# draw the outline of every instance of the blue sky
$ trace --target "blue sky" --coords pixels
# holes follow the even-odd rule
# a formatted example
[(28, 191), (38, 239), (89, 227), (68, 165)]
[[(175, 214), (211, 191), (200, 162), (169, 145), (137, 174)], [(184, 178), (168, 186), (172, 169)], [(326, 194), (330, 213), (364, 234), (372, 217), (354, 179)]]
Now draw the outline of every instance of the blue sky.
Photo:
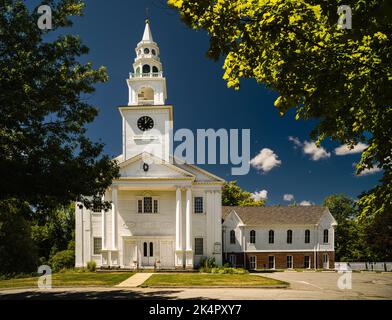
[[(265, 173), (254, 168), (245, 176), (231, 176), (231, 167), (220, 165), (206, 165), (202, 167), (227, 180), (237, 180), (241, 187), (252, 192), (268, 190), (268, 204), (289, 204), (283, 200), (283, 194), (292, 194), (298, 203), (304, 200), (320, 204), (325, 196), (335, 193), (342, 193), (354, 197), (377, 184), (380, 173), (371, 174), (359, 177), (354, 176), (353, 163), (359, 161), (360, 153), (336, 156), (333, 150), (340, 145), (326, 140), (322, 145), (330, 155), (316, 161), (311, 158), (313, 154), (305, 154), (303, 141), (309, 140), (309, 133), (315, 122), (295, 121), (292, 112), (281, 118), (273, 104), (278, 95), (258, 84), (253, 80), (243, 80), (239, 91), (228, 89), (222, 77), (222, 61), (216, 62), (207, 59), (205, 55), (209, 42), (206, 33), (189, 29), (181, 22), (176, 12), (165, 7), (165, 1), (86, 0), (85, 17), (74, 19), (75, 25), (63, 32), (79, 34), (86, 45), (90, 48), (90, 53), (81, 61), (92, 61), (95, 67), (102, 65), (107, 67), (110, 79), (107, 83), (96, 86), (96, 92), (89, 98), (92, 104), (99, 106), (100, 113), (96, 120), (90, 125), (88, 133), (91, 138), (106, 143), (105, 152), (113, 157), (121, 153), (121, 118), (116, 106), (127, 104), (128, 92), (125, 80), (131, 70), (135, 55), (134, 48), (141, 39), (144, 27), (145, 7), (149, 8), (153, 36), (160, 48), (164, 72), (167, 80), (168, 104), (174, 105), (174, 121), (175, 129), (188, 128), (194, 131), (198, 128), (240, 128), (251, 128), (251, 157), (255, 157), (264, 148), (271, 149), (281, 163)], [(297, 137), (301, 143), (296, 144), (288, 139), (289, 136)]]

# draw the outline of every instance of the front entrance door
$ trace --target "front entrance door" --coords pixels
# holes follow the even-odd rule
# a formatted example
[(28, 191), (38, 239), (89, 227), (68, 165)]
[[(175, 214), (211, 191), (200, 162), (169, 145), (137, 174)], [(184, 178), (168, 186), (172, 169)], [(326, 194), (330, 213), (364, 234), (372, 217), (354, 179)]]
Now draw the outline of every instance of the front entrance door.
[(174, 268), (174, 254), (173, 241), (169, 240), (162, 240), (161, 243), (161, 255), (160, 253), (161, 268), (170, 269), (170, 268)]
[(327, 253), (324, 253), (323, 256), (323, 268), (325, 269), (329, 269), (329, 257)]
[(142, 241), (142, 267), (153, 267), (158, 259), (159, 255), (157, 253), (158, 246), (156, 245), (156, 241), (150, 241), (144, 240), (146, 241)]

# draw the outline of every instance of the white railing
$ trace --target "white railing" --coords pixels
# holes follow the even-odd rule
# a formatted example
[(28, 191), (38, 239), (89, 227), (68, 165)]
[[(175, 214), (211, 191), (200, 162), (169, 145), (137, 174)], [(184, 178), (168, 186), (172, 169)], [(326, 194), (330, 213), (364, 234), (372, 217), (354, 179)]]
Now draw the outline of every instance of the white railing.
[(163, 76), (163, 72), (162, 71), (160, 72), (143, 73), (130, 73), (130, 78), (134, 78), (147, 77), (152, 78), (157, 77), (161, 77)]

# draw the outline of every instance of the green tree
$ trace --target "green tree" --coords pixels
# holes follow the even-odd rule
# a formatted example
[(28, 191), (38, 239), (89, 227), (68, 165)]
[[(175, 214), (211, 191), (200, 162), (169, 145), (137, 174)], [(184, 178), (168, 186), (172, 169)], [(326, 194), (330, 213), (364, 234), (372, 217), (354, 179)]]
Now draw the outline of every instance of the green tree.
[(74, 251), (74, 244), (75, 210), (75, 204), (73, 203), (65, 207), (55, 209), (47, 212), (35, 213), (32, 219), (32, 238), (38, 250), (39, 257), (44, 261), (47, 261), (59, 251), (68, 250), (68, 249)]
[(222, 190), (222, 205), (227, 206), (265, 206), (265, 200), (256, 200), (253, 198), (251, 193), (243, 190), (237, 185), (237, 181), (230, 181), (224, 183)]
[[(78, 36), (70, 35), (60, 35), (53, 41), (45, 40), (46, 31), (39, 29), (37, 23), (39, 15), (35, 9), (31, 14), (22, 0), (2, 0), (0, 4), (0, 174), (0, 199), (17, 198), (27, 202), (39, 212), (43, 209), (65, 205), (72, 201), (83, 201), (87, 207), (100, 203), (101, 195), (118, 175), (118, 166), (102, 153), (103, 144), (91, 141), (86, 135), (86, 125), (92, 122), (97, 115), (98, 109), (87, 102), (88, 95), (94, 92), (94, 84), (104, 82), (108, 79), (105, 68), (94, 69), (91, 63), (81, 63), (77, 58), (88, 53), (88, 48), (82, 44)], [(79, 0), (49, 0), (44, 2), (51, 7), (53, 20), (51, 33), (60, 28), (72, 26), (70, 15), (82, 15), (83, 2)]]
[(25, 218), (31, 215), (31, 210), (28, 203), (14, 199), (0, 200), (0, 274), (13, 275), (13, 274), (33, 272), (36, 271), (37, 263), (37, 249), (32, 240), (30, 222)]
[(365, 243), (363, 227), (358, 223), (357, 218), (358, 211), (353, 200), (341, 194), (336, 194), (328, 196), (324, 200), (323, 205), (326, 206), (334, 217), (338, 224), (335, 230), (335, 261), (361, 261), (366, 260), (371, 255)]
[(318, 144), (327, 137), (352, 147), (359, 142), (365, 142), (369, 145), (362, 153), (361, 161), (357, 165), (357, 173), (377, 167), (383, 170), (383, 177), (378, 186), (361, 195), (358, 204), (361, 209), (361, 218), (377, 216), (392, 211), (392, 138), (392, 2), (388, 0), (351, 0), (346, 3), (352, 7), (353, 28), (349, 30), (337, 27), (337, 9), (342, 1), (292, 0), (169, 0), (167, 4), (178, 9), (183, 21), (192, 28), (206, 30), (210, 38), (210, 47), (207, 54), (212, 59), (224, 58), (224, 77), (229, 87), (240, 88), (240, 78), (252, 78), (279, 93), (275, 105), (282, 116), (290, 109), (295, 109), (295, 119), (318, 119), (317, 123), (310, 135)]

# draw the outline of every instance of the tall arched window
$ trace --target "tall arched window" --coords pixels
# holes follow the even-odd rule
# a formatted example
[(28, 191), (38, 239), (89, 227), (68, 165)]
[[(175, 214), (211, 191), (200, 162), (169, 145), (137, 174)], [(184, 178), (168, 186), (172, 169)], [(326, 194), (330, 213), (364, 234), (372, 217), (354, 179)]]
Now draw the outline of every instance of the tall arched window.
[(310, 243), (310, 230), (305, 230), (305, 243)]
[(230, 232), (230, 244), (234, 244), (236, 243), (235, 238), (235, 232), (236, 231), (232, 230)]
[(143, 245), (143, 253), (144, 257), (147, 257), (148, 256), (148, 252), (146, 251), (148, 251), (147, 242), (144, 242)]
[(151, 68), (150, 65), (146, 65), (148, 64), (144, 65), (143, 65), (142, 69), (143, 73), (150, 73), (151, 72)]
[(269, 230), (269, 242), (270, 244), (274, 243), (274, 230)]
[(287, 243), (290, 244), (292, 243), (292, 237), (293, 233), (292, 230), (288, 230), (287, 233)]
[(323, 241), (324, 243), (328, 243), (329, 241), (329, 234), (328, 229), (324, 229), (323, 237)]
[(251, 230), (250, 233), (250, 243), (255, 244), (256, 242), (256, 234), (255, 230)]
[(149, 252), (150, 250), (149, 254), (151, 258), (153, 255), (153, 242), (150, 242), (149, 244), (149, 248), (150, 249)]

